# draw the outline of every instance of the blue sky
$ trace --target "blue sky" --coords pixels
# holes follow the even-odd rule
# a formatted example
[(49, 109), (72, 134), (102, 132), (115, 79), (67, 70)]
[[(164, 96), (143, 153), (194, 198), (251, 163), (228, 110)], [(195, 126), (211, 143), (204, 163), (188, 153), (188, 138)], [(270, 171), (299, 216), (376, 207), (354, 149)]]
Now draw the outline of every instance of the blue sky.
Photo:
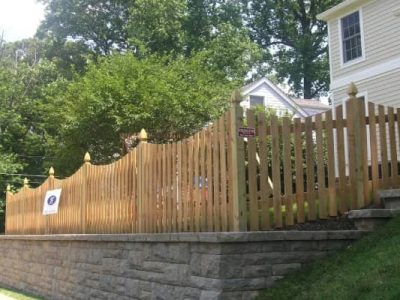
[(25, 38), (32, 37), (35, 33), (38, 26), (44, 15), (44, 9), (43, 5), (36, 2), (36, 0), (0, 0), (0, 36), (3, 31), (4, 33), (4, 39), (8, 42), (19, 40)]

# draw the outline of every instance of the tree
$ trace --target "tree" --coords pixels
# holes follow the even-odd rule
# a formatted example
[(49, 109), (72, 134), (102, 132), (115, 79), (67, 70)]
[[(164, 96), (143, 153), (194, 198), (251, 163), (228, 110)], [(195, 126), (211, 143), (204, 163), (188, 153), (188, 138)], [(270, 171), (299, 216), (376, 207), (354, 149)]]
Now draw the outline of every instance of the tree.
[(84, 42), (96, 55), (106, 55), (116, 51), (123, 51), (128, 49), (128, 41), (125, 26), (128, 19), (129, 9), (134, 1), (130, 0), (115, 0), (111, 1), (105, 0), (38, 0), (46, 5), (46, 13), (45, 18), (38, 29), (37, 36), (42, 39), (48, 37), (59, 42), (64, 42), (68, 39), (78, 40)]
[(134, 5), (130, 11), (128, 30), (131, 43), (139, 49), (140, 53), (147, 51), (151, 53), (157, 53), (162, 55), (170, 53), (174, 51), (180, 53), (184, 45), (184, 36), (183, 23), (186, 18), (186, 10), (187, 12), (186, 0), (136, 0)]
[(241, 7), (240, 2), (213, 0), (156, 0), (137, 0), (132, 8), (127, 28), (131, 43), (140, 49), (140, 58), (149, 55), (168, 55), (173, 59), (180, 57), (200, 57), (207, 66), (229, 78), (234, 80), (238, 79), (243, 80), (251, 69), (258, 64), (261, 57), (258, 46), (249, 39), (248, 32), (241, 21)]
[(61, 121), (59, 141), (54, 155), (57, 159), (56, 170), (65, 174), (69, 174), (81, 165), (83, 156), (86, 151), (90, 152), (95, 163), (106, 163), (116, 159), (115, 155), (121, 152), (120, 136), (125, 133), (138, 133), (143, 127), (147, 130), (152, 141), (161, 142), (180, 139), (197, 131), (209, 121), (219, 116), (228, 104), (229, 95), (236, 86), (240, 86), (241, 82), (230, 80), (209, 68), (202, 62), (202, 57), (180, 58), (171, 61), (170, 57), (162, 58), (154, 56), (138, 59), (132, 53), (123, 55), (114, 55), (100, 60), (98, 64), (90, 63), (86, 74), (78, 78), (69, 86), (67, 91), (57, 96), (63, 104), (54, 117)]
[(317, 20), (316, 15), (342, 1), (338, 0), (249, 0), (248, 5), (247, 18), (252, 38), (263, 48), (267, 62), (274, 68), (281, 81), (287, 79), (291, 85), (293, 92), (298, 96), (309, 98), (317, 97), (326, 93), (329, 89), (329, 72), (327, 42), (327, 26), (325, 22)]
[(6, 174), (14, 174), (22, 169), (22, 165), (17, 162), (17, 158), (14, 154), (6, 153), (0, 146), (0, 232), (4, 232), (4, 227), (5, 205), (5, 193), (7, 184), (10, 184), (14, 186), (18, 186), (21, 182), (21, 181), (12, 176)]
[(0, 145), (5, 153), (15, 153), (17, 162), (23, 166), (22, 172), (30, 174), (44, 174), (50, 162), (46, 158), (49, 142), (57, 127), (57, 123), (48, 123), (48, 117), (52, 112), (52, 108), (57, 106), (49, 102), (58, 100), (50, 96), (53, 88), (56, 84), (61, 92), (61, 83), (65, 81), (58, 71), (56, 66), (41, 56), (40, 44), (32, 40), (27, 40), (14, 43), (7, 43), (4, 47), (4, 54), (0, 64)]

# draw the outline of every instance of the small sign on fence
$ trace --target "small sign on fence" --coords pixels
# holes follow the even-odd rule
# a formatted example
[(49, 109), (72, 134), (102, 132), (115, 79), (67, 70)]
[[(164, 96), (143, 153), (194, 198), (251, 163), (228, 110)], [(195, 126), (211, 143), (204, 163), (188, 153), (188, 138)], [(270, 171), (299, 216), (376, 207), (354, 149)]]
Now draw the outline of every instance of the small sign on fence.
[(244, 138), (251, 138), (256, 136), (256, 132), (255, 128), (249, 127), (242, 127), (238, 129), (238, 136)]
[(57, 189), (53, 190), (48, 190), (46, 193), (44, 201), (43, 211), (43, 215), (56, 214), (57, 214), (58, 210), (59, 203), (60, 201), (61, 189)]

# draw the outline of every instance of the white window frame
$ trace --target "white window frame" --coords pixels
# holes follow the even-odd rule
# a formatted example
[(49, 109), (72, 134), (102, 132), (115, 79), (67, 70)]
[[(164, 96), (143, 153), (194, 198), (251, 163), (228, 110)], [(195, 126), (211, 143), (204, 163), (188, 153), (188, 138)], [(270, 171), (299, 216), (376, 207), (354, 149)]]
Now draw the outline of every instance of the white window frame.
[[(338, 36), (339, 40), (340, 60), (340, 65), (341, 69), (348, 67), (361, 62), (365, 61), (366, 57), (366, 52), (364, 36), (363, 17), (363, 13), (362, 8), (360, 8), (349, 12), (342, 16), (337, 20), (339, 34)], [(362, 56), (358, 58), (345, 62), (347, 63), (344, 62), (343, 51), (343, 43), (342, 26), (342, 22), (341, 22), (343, 18), (356, 12), (358, 11), (359, 13), (360, 32), (361, 40), (361, 44)]]
[(251, 108), (256, 106), (252, 106), (251, 101), (251, 97), (256, 97), (261, 99), (262, 97), (262, 104), (259, 105), (264, 106), (265, 106), (265, 97), (264, 95), (260, 95), (253, 94), (249, 95), (249, 107)]

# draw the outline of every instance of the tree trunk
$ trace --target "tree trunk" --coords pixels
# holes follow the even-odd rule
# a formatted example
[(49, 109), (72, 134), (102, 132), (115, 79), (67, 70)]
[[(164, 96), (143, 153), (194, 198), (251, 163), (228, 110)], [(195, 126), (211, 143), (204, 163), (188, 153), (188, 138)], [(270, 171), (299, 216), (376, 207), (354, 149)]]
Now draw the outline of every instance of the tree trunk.
[(312, 83), (311, 81), (305, 73), (304, 77), (303, 90), (304, 95), (304, 99), (311, 99), (313, 97), (312, 92)]

